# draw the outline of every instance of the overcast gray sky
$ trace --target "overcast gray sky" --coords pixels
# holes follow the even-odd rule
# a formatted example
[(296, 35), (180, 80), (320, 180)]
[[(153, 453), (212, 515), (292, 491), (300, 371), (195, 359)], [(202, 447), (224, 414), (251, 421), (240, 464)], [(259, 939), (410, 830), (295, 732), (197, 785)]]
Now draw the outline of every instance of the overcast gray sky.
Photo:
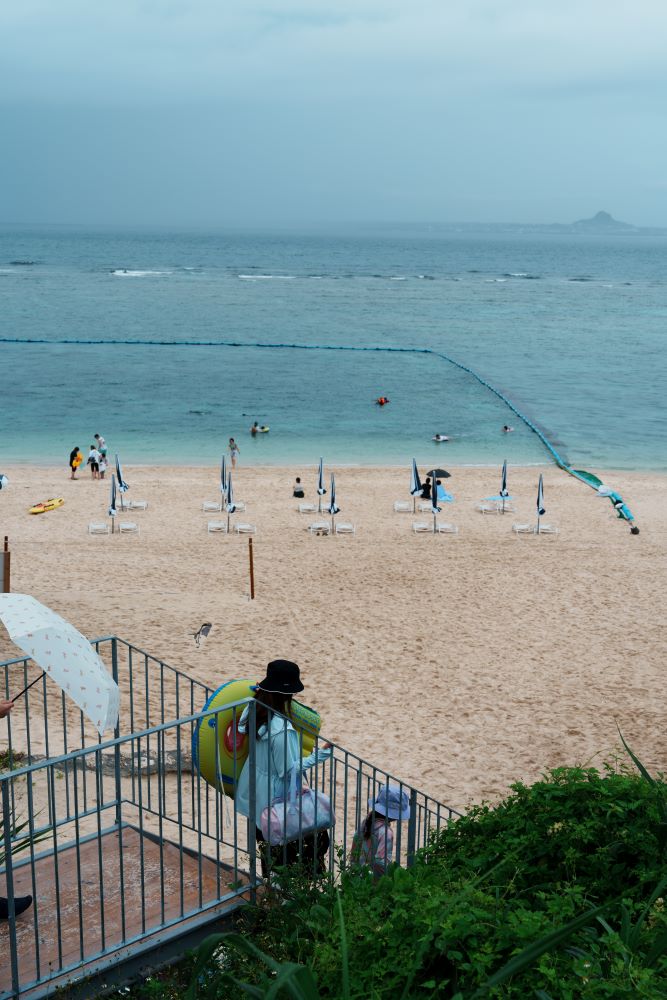
[(5, 0), (0, 6), (0, 220), (26, 222), (276, 226), (348, 221), (572, 221), (604, 208), (620, 219), (642, 225), (667, 225), (667, 4), (662, 0), (452, 0), (302, 0), (108, 0)]

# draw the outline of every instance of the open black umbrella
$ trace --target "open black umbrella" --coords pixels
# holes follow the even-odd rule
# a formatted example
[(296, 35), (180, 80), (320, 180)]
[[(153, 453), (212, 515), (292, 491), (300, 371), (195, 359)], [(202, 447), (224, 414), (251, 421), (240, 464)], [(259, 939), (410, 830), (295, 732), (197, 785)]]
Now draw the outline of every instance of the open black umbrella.
[(426, 475), (430, 477), (434, 480), (445, 478), (450, 478), (451, 474), (445, 470), (440, 468), (428, 471)]

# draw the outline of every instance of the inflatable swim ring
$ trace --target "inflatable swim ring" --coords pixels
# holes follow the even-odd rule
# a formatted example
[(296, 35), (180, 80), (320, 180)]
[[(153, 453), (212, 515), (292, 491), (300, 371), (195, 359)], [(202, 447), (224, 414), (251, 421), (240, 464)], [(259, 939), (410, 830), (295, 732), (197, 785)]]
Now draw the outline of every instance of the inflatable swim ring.
[(56, 509), (60, 507), (64, 504), (64, 498), (60, 497), (56, 498), (53, 498), (35, 505), (29, 509), (29, 513), (34, 515), (44, 513), (44, 512)]
[(265, 425), (262, 426), (258, 428), (258, 433), (267, 433), (270, 431), (270, 427)]
[[(192, 752), (193, 766), (209, 784), (233, 798), (237, 781), (248, 754), (248, 735), (236, 732), (236, 726), (242, 714), (243, 706), (224, 709), (225, 705), (232, 705), (244, 699), (253, 697), (254, 682), (244, 679), (227, 681), (213, 693), (202, 710), (219, 709), (223, 710), (203, 718), (196, 725), (192, 740)], [(304, 757), (311, 753), (321, 726), (321, 719), (317, 712), (305, 705), (292, 700), (292, 721), (297, 732), (303, 734), (302, 747)], [(216, 754), (216, 731), (218, 737)]]
[(76, 469), (82, 464), (83, 458), (81, 452), (78, 452), (76, 456), (72, 462), (72, 469)]

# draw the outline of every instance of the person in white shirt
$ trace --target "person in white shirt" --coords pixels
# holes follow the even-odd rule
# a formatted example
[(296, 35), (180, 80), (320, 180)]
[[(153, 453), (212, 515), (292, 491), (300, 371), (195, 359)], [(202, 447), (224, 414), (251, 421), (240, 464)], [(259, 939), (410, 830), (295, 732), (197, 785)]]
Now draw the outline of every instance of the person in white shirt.
[(91, 445), (88, 457), (87, 462), (91, 470), (91, 478), (94, 480), (99, 478), (99, 466), (100, 454), (95, 445)]
[(107, 450), (105, 439), (99, 434), (95, 434), (94, 438), (96, 442), (96, 446), (102, 456), (106, 456)]

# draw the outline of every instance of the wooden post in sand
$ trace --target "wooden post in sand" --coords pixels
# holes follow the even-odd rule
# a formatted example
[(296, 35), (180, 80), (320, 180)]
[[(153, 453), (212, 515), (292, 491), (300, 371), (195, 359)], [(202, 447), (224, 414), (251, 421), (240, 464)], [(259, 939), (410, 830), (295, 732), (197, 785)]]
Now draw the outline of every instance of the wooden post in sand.
[(254, 577), (253, 547), (253, 542), (252, 538), (248, 538), (249, 546), (249, 564), (250, 586), (250, 597), (253, 601), (255, 596)]
[(8, 544), (8, 536), (4, 536), (4, 550), (2, 554), (3, 571), (2, 575), (3, 581), (2, 593), (10, 593), (10, 563), (11, 555)]

